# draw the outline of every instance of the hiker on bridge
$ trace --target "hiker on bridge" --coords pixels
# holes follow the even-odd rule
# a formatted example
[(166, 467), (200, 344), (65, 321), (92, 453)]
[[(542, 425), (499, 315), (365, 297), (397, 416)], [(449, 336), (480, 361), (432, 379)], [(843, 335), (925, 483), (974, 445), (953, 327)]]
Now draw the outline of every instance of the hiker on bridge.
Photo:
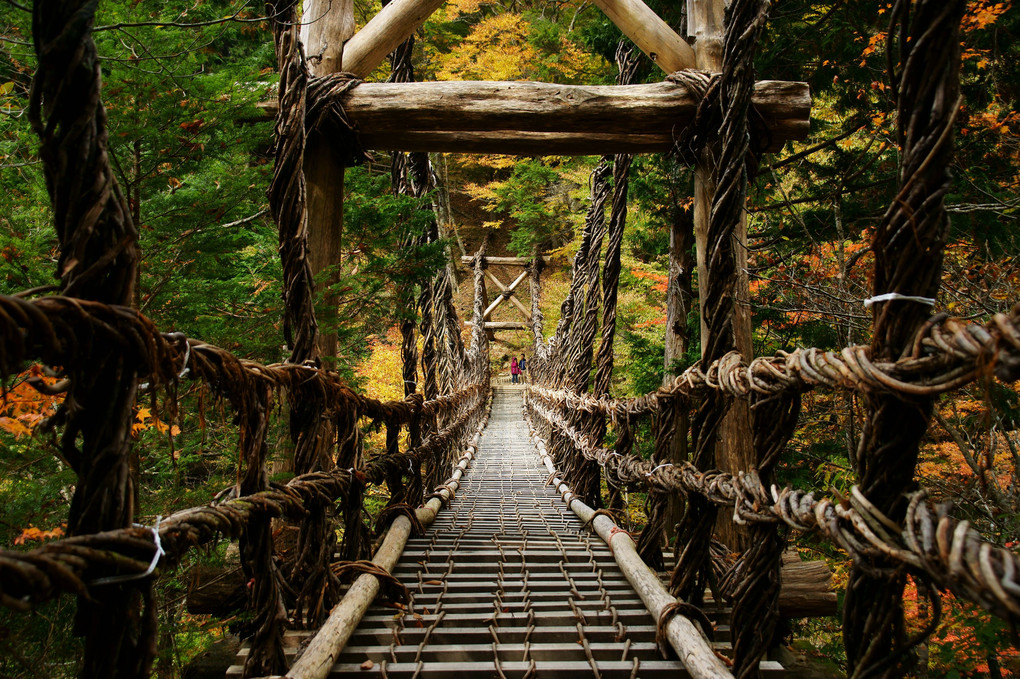
[(511, 362), (510, 370), (512, 378), (511, 382), (515, 384), (518, 383), (521, 370), (516, 356), (513, 356)]
[(526, 359), (523, 354), (518, 362), (518, 367), (520, 378), (520, 382), (523, 383), (526, 377), (527, 363)]

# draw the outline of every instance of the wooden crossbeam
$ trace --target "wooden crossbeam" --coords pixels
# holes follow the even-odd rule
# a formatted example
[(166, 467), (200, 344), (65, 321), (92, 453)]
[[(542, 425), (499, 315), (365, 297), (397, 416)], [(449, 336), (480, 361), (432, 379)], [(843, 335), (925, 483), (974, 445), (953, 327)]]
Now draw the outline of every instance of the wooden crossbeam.
[[(486, 263), (490, 264), (516, 266), (529, 266), (533, 260), (532, 258), (493, 256), (485, 256), (484, 259)], [(473, 264), (474, 260), (474, 256), (461, 256), (461, 262), (465, 264)], [(550, 257), (546, 256), (541, 257), (543, 262), (547, 263), (551, 261)]]
[[(513, 142), (509, 132), (548, 133), (620, 139), (641, 135), (659, 138), (668, 145), (695, 114), (700, 99), (683, 86), (667, 82), (622, 86), (572, 86), (534, 82), (478, 82), (365, 83), (351, 90), (343, 102), (344, 110), (369, 148), (398, 148), (411, 134), (483, 132), (504, 134), (504, 142)], [(810, 95), (807, 83), (763, 81), (756, 84), (752, 104), (777, 143), (806, 137), (809, 130)]]
[[(531, 330), (531, 325), (521, 322), (500, 322), (486, 321), (483, 326), (485, 330)], [(473, 321), (465, 321), (466, 326), (473, 326)]]
[[(671, 149), (677, 133), (691, 121), (700, 100), (683, 86), (667, 82), (624, 86), (572, 86), (533, 82), (469, 81), (465, 82), (363, 83), (346, 94), (341, 104), (365, 147), (378, 150), (580, 155), (659, 152)], [(788, 140), (805, 138), (809, 132), (810, 94), (807, 83), (764, 80), (756, 84), (752, 102), (756, 117), (766, 126), (771, 150), (778, 150)], [(275, 101), (262, 107), (275, 114)]]
[(434, 11), (443, 4), (446, 0), (392, 0), (343, 46), (343, 62), (344, 70), (364, 79), (385, 60), (386, 56), (415, 32)]
[(697, 67), (694, 49), (668, 26), (656, 13), (640, 0), (592, 0), (615, 25), (629, 38), (655, 63), (666, 73)]
[[(583, 155), (629, 152), (640, 153), (668, 151), (677, 135), (691, 121), (699, 101), (686, 87), (667, 82), (624, 86), (572, 86), (533, 82), (470, 81), (466, 82), (363, 83), (350, 91), (342, 101), (345, 112), (367, 148), (380, 150)], [(752, 102), (756, 120), (762, 120), (771, 143), (768, 150), (779, 150), (787, 140), (805, 138), (809, 132), (810, 92), (807, 83), (775, 81), (757, 82)], [(264, 105), (265, 110), (276, 112), (274, 102)]]
[(483, 317), (487, 318), (496, 307), (505, 299), (509, 299), (521, 312), (525, 316), (526, 321), (530, 323), (531, 319), (530, 313), (518, 299), (512, 294), (518, 285), (528, 276), (528, 271), (523, 272), (512, 282), (510, 286), (506, 286), (490, 271), (486, 269), (485, 273), (496, 285), (500, 289), (502, 294), (495, 299), (484, 312)]

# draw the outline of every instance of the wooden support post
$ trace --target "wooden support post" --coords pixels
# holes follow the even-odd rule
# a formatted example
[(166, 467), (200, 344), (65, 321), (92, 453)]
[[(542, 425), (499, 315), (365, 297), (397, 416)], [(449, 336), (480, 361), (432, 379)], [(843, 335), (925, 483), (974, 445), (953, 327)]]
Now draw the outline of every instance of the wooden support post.
[(677, 34), (652, 10), (640, 0), (594, 0), (594, 2), (621, 31), (629, 38), (657, 65), (667, 73), (696, 67), (696, 59), (695, 50)]
[[(309, 260), (313, 276), (318, 277), (329, 267), (338, 264), (341, 258), (340, 244), (343, 224), (344, 167), (335, 157), (330, 145), (324, 142), (313, 133), (308, 138), (305, 153), (304, 169), (306, 178), (306, 195)], [(340, 71), (342, 66), (343, 43), (354, 34), (353, 0), (305, 0), (302, 18), (302, 36), (311, 75), (321, 76)], [(335, 328), (328, 327), (336, 324), (335, 300), (326, 297), (324, 312), (319, 319), (320, 325), (317, 347), (319, 356), (330, 361), (336, 354), (337, 341)], [(331, 277), (317, 286), (317, 291), (335, 281)]]
[(343, 48), (342, 58), (344, 70), (360, 78), (364, 78), (382, 64), (386, 56), (412, 35), (445, 0), (390, 0)]
[[(670, 226), (668, 281), (667, 285), (663, 385), (670, 384), (677, 373), (675, 369), (676, 362), (691, 348), (692, 339), (687, 316), (694, 307), (693, 280), (696, 263), (691, 251), (694, 240), (693, 212), (680, 206), (681, 200), (687, 189), (676, 176), (678, 168), (674, 166), (669, 174), (669, 193), (673, 205)], [(685, 408), (676, 408), (674, 415), (674, 436), (669, 448), (669, 458), (661, 462), (674, 462), (689, 461), (687, 438), (690, 422), (689, 411)], [(667, 500), (666, 521), (667, 533), (672, 535), (673, 527), (681, 521), (684, 502), (683, 496), (672, 493)]]
[[(690, 31), (695, 37), (695, 51), (699, 69), (715, 73), (722, 71), (725, 6), (724, 0), (688, 0), (688, 20)], [(736, 399), (719, 429), (720, 442), (716, 449), (716, 465), (723, 471), (735, 474), (754, 467), (754, 457), (749, 406), (746, 400)], [(706, 334), (704, 303), (708, 280), (706, 257), (706, 245), (711, 209), (716, 189), (713, 173), (715, 168), (710, 164), (710, 154), (706, 149), (706, 156), (695, 170), (694, 212), (701, 318), (702, 353)], [(735, 231), (734, 255), (737, 274), (734, 289), (733, 330), (736, 348), (749, 363), (752, 357), (751, 322), (749, 304), (749, 285), (747, 271), (747, 246), (746, 219), (742, 218)], [(740, 532), (728, 516), (721, 514), (716, 528), (721, 538), (732, 550), (743, 549)]]

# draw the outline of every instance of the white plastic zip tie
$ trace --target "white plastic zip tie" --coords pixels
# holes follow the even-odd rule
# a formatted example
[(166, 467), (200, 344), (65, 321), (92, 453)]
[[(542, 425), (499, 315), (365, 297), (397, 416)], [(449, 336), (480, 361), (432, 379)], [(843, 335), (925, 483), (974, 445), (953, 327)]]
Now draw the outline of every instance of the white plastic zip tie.
[(674, 467), (673, 463), (664, 463), (655, 467), (650, 471), (644, 474), (647, 477), (651, 477), (654, 473), (660, 469), (667, 467)]
[[(178, 379), (183, 379), (191, 371), (188, 365), (190, 358), (190, 346), (185, 337), (185, 352), (182, 369), (178, 374)], [(146, 382), (138, 384), (138, 390), (143, 392), (149, 390), (150, 386), (150, 382)]]
[(918, 296), (903, 295), (895, 292), (890, 292), (865, 299), (863, 302), (864, 308), (870, 308), (874, 303), (889, 301), (912, 301), (934, 307), (936, 300), (933, 298)]
[[(160, 559), (165, 553), (161, 543), (159, 532), (159, 528), (162, 517), (158, 515), (154, 526), (148, 528), (152, 533), (156, 550), (148, 567), (143, 573), (135, 574), (112, 576), (97, 579), (92, 581), (91, 585), (103, 585), (114, 584), (143, 579), (152, 574), (157, 566)], [(135, 527), (145, 528), (147, 527), (134, 523)]]

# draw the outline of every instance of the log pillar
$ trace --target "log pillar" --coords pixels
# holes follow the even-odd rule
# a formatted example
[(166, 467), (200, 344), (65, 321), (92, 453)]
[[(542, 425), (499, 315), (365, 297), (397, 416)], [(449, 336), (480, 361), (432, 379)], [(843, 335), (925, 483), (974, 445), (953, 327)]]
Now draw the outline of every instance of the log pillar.
[[(692, 209), (681, 207), (681, 201), (688, 188), (680, 183), (679, 168), (672, 166), (669, 175), (669, 189), (671, 202), (673, 206), (670, 225), (668, 280), (666, 302), (666, 327), (665, 332), (663, 386), (669, 385), (678, 373), (676, 364), (691, 347), (692, 339), (687, 322), (688, 316), (695, 303), (693, 296), (693, 280), (696, 263), (691, 251), (695, 236)], [(674, 423), (674, 436), (668, 448), (667, 461), (675, 463), (690, 460), (687, 438), (690, 425), (689, 409), (684, 405), (673, 409)], [(670, 494), (667, 503), (665, 526), (668, 534), (672, 534), (674, 526), (680, 522), (684, 505), (683, 497), (679, 494)]]
[[(335, 281), (335, 275), (321, 280), (322, 273), (329, 267), (339, 264), (341, 257), (340, 244), (343, 226), (344, 167), (330, 145), (313, 132), (309, 134), (305, 153), (304, 168), (306, 180), (306, 195), (309, 260), (313, 276), (319, 281), (316, 287), (317, 292)], [(344, 42), (354, 35), (353, 0), (305, 0), (301, 36), (307, 58), (310, 75), (321, 76), (341, 71)], [(320, 332), (317, 339), (317, 355), (328, 362), (334, 359), (337, 349), (336, 321), (337, 315), (335, 298), (327, 294), (320, 317)]]
[[(725, 0), (687, 0), (689, 33), (693, 36), (698, 69), (714, 73), (720, 72), (722, 67), (725, 9)], [(694, 212), (701, 319), (702, 354), (707, 333), (704, 304), (708, 278), (706, 259), (706, 246), (711, 210), (716, 188), (713, 176), (715, 169), (710, 163), (710, 151), (706, 149), (704, 159), (695, 169)], [(720, 470), (731, 473), (750, 469), (754, 463), (749, 407), (747, 401), (736, 399), (719, 429), (720, 442), (716, 449), (716, 464)], [(734, 234), (737, 241), (734, 245), (735, 264), (737, 271), (734, 293), (733, 329), (736, 348), (749, 362), (752, 356), (751, 325), (747, 268), (747, 249), (746, 218), (742, 218)], [(721, 514), (716, 528), (720, 539), (734, 550), (742, 549), (740, 532), (727, 515)]]

